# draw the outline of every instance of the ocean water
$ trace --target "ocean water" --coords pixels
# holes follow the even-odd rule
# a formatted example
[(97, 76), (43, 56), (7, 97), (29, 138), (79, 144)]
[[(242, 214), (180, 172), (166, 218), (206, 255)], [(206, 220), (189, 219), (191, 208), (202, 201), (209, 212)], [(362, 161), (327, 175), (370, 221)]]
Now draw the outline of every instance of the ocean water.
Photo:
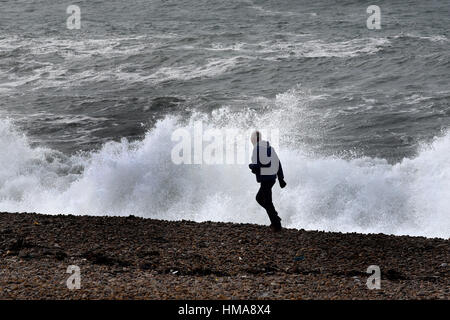
[(0, 1), (0, 211), (31, 211), (51, 214), (134, 215), (160, 219), (204, 221), (208, 220), (268, 224), (267, 216), (254, 200), (258, 186), (246, 165), (176, 165), (171, 161), (172, 133), (179, 128), (190, 130), (195, 121), (201, 119), (207, 129), (275, 128), (280, 130), (279, 152), (288, 185), (284, 190), (274, 187), (274, 203), (286, 227), (331, 231), (402, 234), (449, 238), (450, 231), (450, 1), (377, 1), (381, 11), (381, 30), (369, 30), (366, 25), (368, 3), (361, 1), (249, 1), (143, 1), (74, 1), (81, 8), (81, 30), (69, 30), (66, 26), (68, 2), (59, 0), (15, 1)]

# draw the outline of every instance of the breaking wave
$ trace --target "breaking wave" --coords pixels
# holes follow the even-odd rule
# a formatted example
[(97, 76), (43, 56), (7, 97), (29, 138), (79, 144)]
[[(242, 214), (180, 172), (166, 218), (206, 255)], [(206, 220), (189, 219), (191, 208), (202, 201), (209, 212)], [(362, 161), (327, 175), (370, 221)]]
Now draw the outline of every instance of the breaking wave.
[[(290, 91), (279, 95), (269, 102), (279, 107), (262, 114), (248, 109), (235, 113), (225, 107), (209, 115), (195, 114), (188, 121), (169, 116), (160, 121), (139, 141), (108, 142), (95, 151), (69, 156), (48, 148), (32, 146), (26, 136), (8, 119), (0, 120), (0, 149), (8, 151), (0, 153), (0, 211), (16, 212), (23, 211), (53, 214), (63, 213), (101, 215), (136, 215), (152, 218), (175, 220), (186, 219), (201, 221), (210, 220), (266, 224), (268, 220), (265, 213), (253, 200), (258, 186), (246, 165), (175, 165), (171, 160), (171, 151), (175, 143), (171, 140), (172, 132), (181, 127), (191, 130), (193, 121), (203, 119), (207, 128), (227, 128), (231, 126), (245, 130), (259, 122), (264, 127), (279, 127), (283, 128), (279, 152), (288, 185), (284, 190), (274, 186), (274, 203), (286, 227), (347, 232), (402, 234), (449, 238), (450, 231), (450, 134), (444, 134), (428, 144), (420, 146), (416, 156), (391, 165), (387, 160), (365, 157), (344, 158), (313, 155), (304, 146), (289, 139), (290, 120), (282, 116), (281, 109), (288, 113), (303, 112), (294, 91)], [(298, 115), (289, 119), (304, 119)]]

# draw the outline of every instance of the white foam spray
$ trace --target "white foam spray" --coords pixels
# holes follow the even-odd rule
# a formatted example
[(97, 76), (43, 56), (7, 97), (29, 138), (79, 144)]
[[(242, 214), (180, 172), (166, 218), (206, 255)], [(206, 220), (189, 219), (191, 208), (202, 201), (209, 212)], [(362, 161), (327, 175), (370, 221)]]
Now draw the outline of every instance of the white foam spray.
[[(201, 117), (209, 127), (223, 128), (231, 126), (245, 129), (259, 123), (266, 128), (280, 126), (281, 132), (289, 132), (289, 120), (304, 121), (297, 91), (291, 91), (278, 95), (272, 102), (262, 99), (261, 105), (272, 103), (287, 112), (297, 113), (288, 120), (278, 108), (258, 116), (250, 110), (232, 112), (225, 107), (209, 116), (195, 113), (188, 121), (166, 116), (139, 141), (132, 142), (126, 141), (105, 143), (98, 151), (69, 157), (48, 148), (30, 146), (26, 136), (19, 132), (9, 120), (0, 120), (0, 150), (6, 150), (0, 154), (0, 211), (16, 212), (23, 211), (53, 214), (64, 213), (98, 215), (137, 215), (145, 217), (171, 220), (188, 219), (198, 221), (210, 220), (267, 224), (269, 219), (254, 199), (258, 186), (246, 165), (174, 165), (171, 160), (171, 150), (174, 144), (171, 138), (172, 132), (181, 126), (188, 128)], [(416, 157), (404, 159), (393, 165), (384, 160), (364, 157), (347, 160), (337, 157), (321, 157), (312, 155), (299, 145), (282, 139), (279, 152), (288, 185), (284, 190), (274, 186), (274, 203), (286, 227), (348, 232), (403, 234), (448, 238), (450, 234), (450, 134), (445, 134), (428, 145), (421, 146)]]

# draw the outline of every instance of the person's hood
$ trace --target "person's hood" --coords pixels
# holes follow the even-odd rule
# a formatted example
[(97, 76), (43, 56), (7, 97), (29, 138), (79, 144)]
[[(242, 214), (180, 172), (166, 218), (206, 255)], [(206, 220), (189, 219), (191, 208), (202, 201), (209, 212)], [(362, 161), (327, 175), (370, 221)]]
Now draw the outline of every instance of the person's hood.
[(270, 148), (270, 143), (268, 141), (262, 140), (259, 143), (258, 141), (258, 146), (259, 148), (263, 148), (267, 149)]

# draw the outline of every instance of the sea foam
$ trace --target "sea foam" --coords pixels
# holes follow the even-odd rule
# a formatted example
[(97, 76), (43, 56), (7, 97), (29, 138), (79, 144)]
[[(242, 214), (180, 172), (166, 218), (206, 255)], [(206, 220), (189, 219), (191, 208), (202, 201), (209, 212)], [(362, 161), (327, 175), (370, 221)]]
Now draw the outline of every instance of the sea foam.
[[(191, 119), (181, 119), (169, 116), (161, 120), (140, 140), (131, 142), (126, 139), (106, 143), (97, 150), (70, 156), (48, 148), (31, 146), (26, 136), (8, 120), (0, 120), (0, 149), (7, 151), (0, 154), (0, 211), (25, 211), (51, 214), (128, 215), (132, 214), (144, 217), (173, 220), (188, 219), (198, 221), (223, 221), (268, 224), (267, 216), (254, 199), (258, 187), (254, 177), (245, 165), (176, 165), (171, 160), (171, 151), (175, 143), (171, 134), (180, 127), (190, 130), (194, 121), (203, 120), (206, 127), (221, 129), (232, 126), (244, 129), (261, 122), (264, 126), (280, 127), (289, 133), (289, 119), (278, 110), (272, 110), (258, 116), (248, 109), (235, 113), (224, 107), (211, 115), (194, 114)], [(281, 139), (279, 155), (283, 165), (288, 186), (281, 190), (277, 184), (274, 188), (274, 202), (285, 227), (347, 232), (402, 234), (448, 238), (450, 234), (450, 133), (437, 137), (430, 143), (419, 146), (416, 156), (391, 165), (387, 160), (364, 157), (345, 159), (338, 156), (319, 156), (308, 152), (306, 147), (287, 139)], [(302, 112), (293, 91), (276, 96), (272, 103), (287, 112)]]

